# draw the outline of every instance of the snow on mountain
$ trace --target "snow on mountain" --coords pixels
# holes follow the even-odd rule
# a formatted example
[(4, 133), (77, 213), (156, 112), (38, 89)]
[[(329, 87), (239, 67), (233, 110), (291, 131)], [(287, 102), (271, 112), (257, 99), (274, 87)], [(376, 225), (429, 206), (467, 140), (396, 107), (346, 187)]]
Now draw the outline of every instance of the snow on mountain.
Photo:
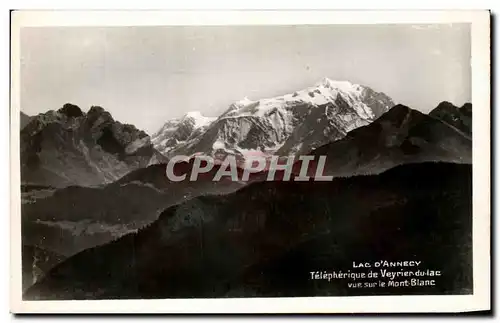
[[(276, 97), (257, 100), (252, 100), (246, 97), (234, 103), (217, 119), (195, 117), (191, 118), (187, 115), (180, 120), (169, 121), (153, 137), (153, 143), (158, 150), (168, 155), (191, 155), (198, 153), (220, 156), (231, 154), (243, 157), (249, 154), (262, 154), (267, 155), (276, 154), (284, 156), (306, 153), (317, 147), (329, 142), (343, 138), (351, 130), (368, 124), (390, 109), (394, 104), (391, 98), (383, 93), (376, 92), (368, 87), (346, 81), (335, 81), (325, 78), (313, 86), (293, 93)], [(200, 120), (198, 128), (195, 121), (186, 122), (191, 119)]]
[(32, 117), (30, 122), (20, 132), (21, 146), (21, 176), (24, 183), (40, 184), (61, 187), (72, 185), (92, 186), (111, 182), (118, 179), (129, 172), (140, 167), (145, 167), (152, 161), (166, 161), (164, 157), (154, 148), (148, 135), (132, 125), (124, 124), (114, 120), (110, 113), (100, 107), (94, 106), (85, 114), (77, 105), (65, 104), (62, 108), (56, 111), (52, 110)]
[(216, 118), (203, 116), (200, 112), (197, 111), (189, 112), (182, 117), (177, 119), (173, 119), (166, 122), (159, 131), (152, 135), (152, 142), (156, 149), (168, 156), (170, 151), (177, 146), (180, 145), (202, 133)]

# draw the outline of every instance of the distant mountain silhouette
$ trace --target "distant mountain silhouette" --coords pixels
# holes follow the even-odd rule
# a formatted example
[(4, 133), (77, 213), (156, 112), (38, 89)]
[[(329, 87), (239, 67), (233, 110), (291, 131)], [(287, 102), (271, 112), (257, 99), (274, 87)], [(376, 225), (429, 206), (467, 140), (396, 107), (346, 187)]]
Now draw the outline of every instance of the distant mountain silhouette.
[(350, 176), (358, 174), (375, 174), (401, 164), (418, 162), (437, 161), (460, 163), (472, 163), (472, 143), (470, 138), (448, 124), (405, 106), (398, 104), (372, 123), (349, 132), (345, 138), (325, 145), (314, 150), (312, 154), (316, 156), (326, 156), (327, 163), (325, 168), (327, 174), (337, 176)]
[(470, 137), (472, 134), (472, 103), (466, 103), (460, 108), (447, 101), (443, 101), (433, 110), (428, 114), (431, 116), (437, 118), (461, 131)]
[(368, 124), (390, 109), (394, 104), (391, 98), (366, 86), (343, 81), (336, 81), (325, 78), (313, 86), (280, 96), (255, 100), (245, 98), (230, 105), (226, 111), (216, 118), (206, 118), (198, 112), (191, 112), (180, 119), (168, 120), (159, 131), (153, 135), (153, 142), (156, 148), (167, 156), (182, 155), (190, 156), (196, 153), (202, 153), (208, 155), (235, 155), (243, 159), (248, 155), (258, 151), (266, 155), (278, 155), (283, 156), (304, 154), (314, 148), (331, 141), (340, 139), (353, 129)]
[(65, 257), (63, 256), (36, 246), (32, 246), (23, 244), (22, 247), (22, 285), (23, 291), (33, 284), (33, 282), (40, 279), (44, 274), (46, 272), (65, 259)]
[[(472, 191), (471, 164), (422, 163), (400, 166), (378, 175), (336, 179), (330, 182), (269, 182), (255, 183), (228, 195), (198, 197), (166, 209), (155, 222), (136, 233), (129, 234), (105, 245), (83, 251), (55, 267), (25, 293), (25, 299), (92, 299), (281, 296), (321, 296), (387, 294), (472, 294), (472, 247), (471, 229)], [(413, 288), (377, 288), (348, 289), (346, 279), (329, 282), (310, 280), (310, 272), (322, 270), (352, 270), (352, 261), (377, 261), (416, 260), (423, 262), (420, 269), (441, 270), (444, 274), (436, 280), (436, 286)]]

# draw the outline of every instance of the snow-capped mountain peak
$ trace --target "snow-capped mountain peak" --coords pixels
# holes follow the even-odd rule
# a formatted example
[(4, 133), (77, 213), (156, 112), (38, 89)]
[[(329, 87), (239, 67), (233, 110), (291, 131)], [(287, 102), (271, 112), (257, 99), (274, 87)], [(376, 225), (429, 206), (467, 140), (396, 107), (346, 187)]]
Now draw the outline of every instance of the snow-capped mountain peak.
[(57, 111), (53, 110), (31, 117), (30, 122), (22, 129), (20, 134), (22, 181), (26, 183), (33, 183), (58, 187), (62, 187), (70, 185), (99, 185), (113, 181), (119, 178), (132, 170), (147, 166), (152, 159), (161, 160), (166, 160), (153, 146), (148, 135), (143, 131), (130, 124), (123, 124), (113, 118), (109, 112), (98, 106), (92, 106), (86, 114), (78, 106), (68, 103)]
[(238, 101), (233, 104), (236, 106), (242, 107), (240, 106), (246, 106), (255, 102), (253, 101), (247, 97), (245, 95), (245, 97)]

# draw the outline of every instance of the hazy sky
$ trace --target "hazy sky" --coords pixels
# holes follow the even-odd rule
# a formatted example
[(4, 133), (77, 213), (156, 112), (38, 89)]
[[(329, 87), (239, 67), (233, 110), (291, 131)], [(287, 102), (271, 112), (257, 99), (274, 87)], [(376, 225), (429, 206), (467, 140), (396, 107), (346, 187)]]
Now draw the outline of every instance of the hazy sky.
[(142, 27), (55, 27), (23, 28), (21, 32), (21, 110), (30, 115), (61, 107), (66, 102), (77, 104), (86, 112), (91, 105), (101, 105), (119, 121), (133, 124), (151, 134), (168, 119), (181, 116), (188, 111), (197, 110), (208, 116), (217, 116), (232, 103), (245, 97), (256, 99), (285, 94), (313, 85), (324, 77), (367, 85), (392, 97), (394, 101), (427, 112), (445, 99), (459, 105), (471, 100), (470, 29), (468, 24), (440, 25), (378, 25), (272, 26)]

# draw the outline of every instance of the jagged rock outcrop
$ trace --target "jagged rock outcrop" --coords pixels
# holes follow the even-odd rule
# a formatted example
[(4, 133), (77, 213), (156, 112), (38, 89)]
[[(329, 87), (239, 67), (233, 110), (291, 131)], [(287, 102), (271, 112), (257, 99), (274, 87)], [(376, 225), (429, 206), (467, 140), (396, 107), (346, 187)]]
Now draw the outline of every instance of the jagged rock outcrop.
[(149, 165), (151, 160), (162, 161), (166, 160), (153, 146), (149, 137), (144, 131), (139, 130), (132, 125), (124, 124), (114, 120), (110, 113), (106, 111), (101, 107), (94, 106), (85, 114), (77, 105), (65, 104), (62, 108), (56, 111), (52, 110), (32, 117), (30, 122), (21, 131), (21, 178), (23, 183), (45, 185), (60, 187), (71, 185), (93, 186), (111, 182), (121, 177), (132, 170)]

